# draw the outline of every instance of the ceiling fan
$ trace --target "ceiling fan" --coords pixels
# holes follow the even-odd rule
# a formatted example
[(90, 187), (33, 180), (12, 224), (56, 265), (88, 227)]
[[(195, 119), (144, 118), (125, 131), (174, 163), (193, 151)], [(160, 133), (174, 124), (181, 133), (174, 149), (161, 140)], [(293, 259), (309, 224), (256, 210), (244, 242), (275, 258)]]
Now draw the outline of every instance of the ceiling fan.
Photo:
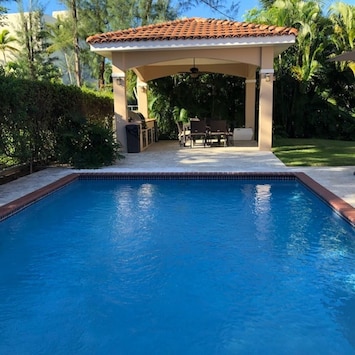
[(193, 65), (190, 69), (190, 71), (186, 72), (179, 72), (179, 74), (189, 74), (191, 78), (197, 78), (200, 76), (198, 75), (209, 73), (207, 72), (202, 72), (196, 67), (195, 62), (195, 58), (193, 58)]

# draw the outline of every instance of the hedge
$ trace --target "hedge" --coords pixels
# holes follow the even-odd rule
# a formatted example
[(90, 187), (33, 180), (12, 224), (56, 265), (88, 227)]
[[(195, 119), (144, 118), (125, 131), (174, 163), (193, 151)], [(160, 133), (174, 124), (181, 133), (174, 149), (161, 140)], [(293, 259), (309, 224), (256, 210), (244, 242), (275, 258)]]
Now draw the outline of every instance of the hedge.
[[(107, 137), (116, 157), (118, 147), (112, 138), (113, 98), (100, 96), (92, 92), (84, 91), (77, 87), (58, 84), (53, 84), (49, 82), (22, 80), (10, 77), (0, 76), (0, 155), (4, 155), (19, 163), (27, 163), (37, 161), (47, 162), (58, 159), (63, 156), (63, 136), (71, 135), (73, 139), (70, 143), (71, 149), (75, 149), (76, 141), (81, 147), (83, 143), (78, 141), (86, 139), (92, 130), (110, 136), (101, 138), (104, 142)], [(65, 147), (65, 156), (68, 157), (68, 147)], [(86, 137), (81, 137), (81, 132), (85, 132)], [(107, 160), (98, 164), (107, 164)], [(70, 160), (65, 162), (73, 164)]]

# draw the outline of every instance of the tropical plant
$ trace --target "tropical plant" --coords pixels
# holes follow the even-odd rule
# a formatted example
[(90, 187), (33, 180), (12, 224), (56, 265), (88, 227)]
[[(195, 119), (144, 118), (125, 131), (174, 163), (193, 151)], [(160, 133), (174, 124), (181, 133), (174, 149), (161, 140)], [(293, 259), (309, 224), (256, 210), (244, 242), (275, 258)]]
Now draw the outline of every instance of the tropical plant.
[(5, 68), (7, 63), (6, 56), (6, 52), (18, 52), (18, 48), (12, 44), (17, 44), (17, 39), (13, 36), (11, 36), (9, 30), (5, 29), (3, 29), (0, 33), (0, 51), (2, 52), (3, 56), (3, 65)]
[[(355, 46), (355, 7), (345, 3), (341, 2), (337, 2), (330, 7), (329, 16), (334, 31), (330, 38), (332, 43), (333, 43), (337, 52), (336, 54), (349, 51), (354, 50)], [(347, 66), (353, 72), (355, 77), (355, 61), (341, 61), (336, 63), (336, 66), (343, 72)]]
[(318, 134), (327, 135), (327, 131), (331, 126), (331, 122), (335, 123), (337, 115), (336, 111), (330, 102), (327, 87), (329, 71), (329, 63), (327, 63), (327, 53), (329, 53), (329, 40), (333, 31), (331, 22), (323, 16), (322, 9), (318, 1), (277, 0), (257, 12), (252, 12), (247, 19), (253, 22), (295, 27), (298, 31), (295, 45), (291, 47), (276, 58), (274, 65), (277, 75), (277, 80), (274, 87), (275, 108), (274, 113), (274, 120), (276, 131), (281, 135), (283, 129), (289, 137), (310, 137)]
[(243, 126), (244, 122), (244, 106), (245, 96), (243, 79), (231, 76), (218, 74), (205, 74), (196, 79), (191, 78), (189, 75), (176, 75), (151, 81), (149, 84), (150, 92), (150, 116), (157, 118), (161, 135), (165, 138), (176, 138), (176, 121), (184, 117), (192, 117), (222, 119), (227, 120), (231, 128)]
[[(90, 34), (101, 33), (124, 28), (149, 24), (154, 22), (170, 20), (176, 18), (177, 14), (170, 4), (170, 0), (161, 0), (157, 1), (149, 0), (134, 1), (100, 0), (83, 0), (80, 2), (79, 15), (81, 19), (80, 24), (80, 29), (83, 39)], [(98, 79), (97, 87), (102, 89), (105, 85), (105, 75), (107, 60), (103, 57), (89, 51), (87, 46), (83, 45), (81, 54), (84, 62), (90, 67), (92, 76)]]
[(120, 153), (120, 144), (115, 142), (114, 135), (111, 129), (104, 125), (96, 123), (88, 123), (85, 117), (77, 116), (72, 116), (61, 119), (56, 133), (57, 151), (59, 162), (72, 165), (77, 168), (98, 168), (104, 166), (110, 165), (122, 157)]
[(63, 17), (58, 17), (56, 22), (52, 24), (46, 24), (46, 26), (51, 44), (48, 46), (47, 51), (50, 55), (54, 55), (60, 53), (57, 59), (57, 63), (60, 65), (64, 83), (73, 84), (75, 83), (74, 78), (74, 55), (72, 37), (71, 25), (70, 18)]
[(31, 3), (31, 8), (26, 12), (24, 13), (22, 1), (18, 1), (20, 17), (19, 29), (16, 32), (17, 39), (19, 44), (19, 49), (16, 61), (8, 64), (11, 75), (32, 80), (47, 80), (58, 81), (60, 76), (59, 69), (53, 64), (53, 58), (50, 58), (46, 50), (48, 43), (48, 35), (44, 27), (43, 10), (35, 1)]
[[(34, 161), (48, 162), (53, 159), (60, 158), (61, 162), (71, 164), (73, 152), (85, 154), (90, 151), (99, 165), (106, 164), (116, 153), (119, 146), (112, 144), (112, 121), (113, 99), (102, 95), (97, 95), (93, 92), (84, 91), (74, 86), (67, 86), (46, 82), (22, 80), (9, 76), (1, 76), (0, 81), (0, 152), (5, 155), (22, 163), (30, 163)], [(68, 137), (75, 137), (74, 140), (62, 142)], [(85, 141), (90, 145), (90, 149), (86, 147)]]
[(89, 51), (88, 45), (84, 41), (85, 37), (93, 34), (106, 32), (110, 31), (110, 22), (109, 22), (113, 15), (120, 16), (119, 11), (119, 7), (118, 3), (116, 8), (109, 7), (109, 0), (81, 0), (79, 10), (79, 15), (81, 19), (79, 30), (80, 37), (82, 38), (81, 52), (81, 60), (90, 70), (91, 76), (97, 79), (97, 88), (103, 89), (105, 85), (106, 58)]

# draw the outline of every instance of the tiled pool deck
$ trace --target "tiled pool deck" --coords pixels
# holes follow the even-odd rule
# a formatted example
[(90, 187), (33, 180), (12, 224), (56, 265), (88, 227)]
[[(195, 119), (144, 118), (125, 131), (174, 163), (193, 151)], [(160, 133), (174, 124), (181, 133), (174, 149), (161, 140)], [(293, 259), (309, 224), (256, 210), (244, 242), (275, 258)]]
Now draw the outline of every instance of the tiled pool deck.
[(5, 213), (4, 208), (13, 202), (41, 188), (47, 190), (46, 186), (74, 173), (123, 173), (127, 174), (146, 173), (155, 173), (159, 174), (176, 173), (192, 174), (201, 173), (205, 174), (224, 173), (242, 173), (259, 174), (263, 173), (279, 175), (300, 172), (309, 176), (299, 175), (321, 190), (327, 200), (337, 208), (349, 215), (353, 223), (355, 222), (355, 166), (341, 167), (326, 167), (312, 168), (308, 167), (292, 168), (287, 167), (270, 152), (261, 152), (254, 148), (239, 147), (187, 148), (180, 148), (176, 142), (168, 142), (162, 141), (154, 145), (144, 152), (136, 154), (135, 153), (125, 154), (126, 158), (119, 161), (113, 166), (92, 170), (78, 170), (61, 167), (50, 168), (19, 179), (4, 185), (0, 185), (0, 216)]

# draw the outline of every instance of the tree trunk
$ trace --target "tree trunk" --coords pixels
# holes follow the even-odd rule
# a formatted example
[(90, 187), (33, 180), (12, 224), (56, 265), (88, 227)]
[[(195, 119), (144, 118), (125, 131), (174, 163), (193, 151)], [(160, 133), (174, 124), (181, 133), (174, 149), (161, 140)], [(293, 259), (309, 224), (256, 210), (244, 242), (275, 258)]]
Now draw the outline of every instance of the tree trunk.
[(99, 68), (99, 73), (98, 84), (98, 88), (101, 89), (103, 88), (105, 83), (104, 79), (105, 67), (105, 59), (103, 56), (101, 59), (100, 57)]
[(70, 65), (67, 53), (64, 53), (64, 55), (66, 66), (68, 73), (69, 83), (72, 84), (73, 84), (72, 71), (71, 65)]
[(145, 0), (145, 2), (142, 17), (142, 26), (148, 25), (149, 23), (149, 14), (150, 16), (153, 1), (151, 0)]
[(71, 5), (73, 24), (73, 31), (74, 57), (74, 71), (76, 79), (76, 82), (77, 86), (81, 87), (81, 76), (80, 55), (79, 37), (78, 32), (78, 22), (77, 13), (76, 0), (72, 0)]
[(28, 12), (28, 18), (23, 14), (22, 13), (23, 24), (23, 28), (25, 39), (25, 46), (26, 48), (28, 65), (30, 78), (35, 81), (36, 77), (34, 65), (34, 58), (33, 41), (32, 32), (33, 28), (32, 21), (32, 12)]

